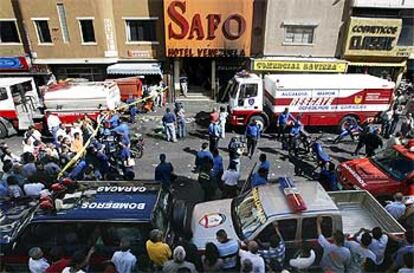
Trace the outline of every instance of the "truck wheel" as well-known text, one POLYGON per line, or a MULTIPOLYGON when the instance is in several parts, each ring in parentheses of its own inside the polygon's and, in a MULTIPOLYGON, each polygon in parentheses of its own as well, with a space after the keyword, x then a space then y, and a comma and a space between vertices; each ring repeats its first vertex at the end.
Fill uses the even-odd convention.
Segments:
POLYGON ((257 115, 253 115, 255 116, 250 117, 249 122, 250 123, 254 120, 256 120, 257 121, 259 125, 262 129, 263 132, 266 131, 268 126, 267 122, 264 117, 257 115))
POLYGON ((8 136, 8 132, 6 126, 2 123, 0 121, 0 139, 3 139, 7 137, 8 136))
POLYGON ((340 132, 341 132, 347 128, 348 128, 351 123, 358 123, 358 121, 356 117, 352 116, 345 116, 340 122, 338 127, 339 131, 340 132))
POLYGON ((179 234, 183 234, 188 232, 190 231, 191 217, 192 210, 193 206, 185 201, 183 200, 176 200, 174 204, 172 215, 172 224, 175 229, 179 234))

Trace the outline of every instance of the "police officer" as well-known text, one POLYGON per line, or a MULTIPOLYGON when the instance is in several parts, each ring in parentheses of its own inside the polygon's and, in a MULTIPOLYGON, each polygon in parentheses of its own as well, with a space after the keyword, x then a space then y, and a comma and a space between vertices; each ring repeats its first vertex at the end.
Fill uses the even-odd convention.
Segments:
POLYGON ((293 149, 295 156, 298 156, 299 147, 299 143, 302 129, 302 124, 300 121, 300 117, 297 117, 293 127, 291 128, 289 138, 290 136, 290 151, 293 149))
POLYGON ((218 144, 222 133, 221 131, 221 127, 218 123, 217 121, 215 122, 211 122, 208 128, 209 142, 209 146, 210 152, 212 152, 218 148, 218 144))
POLYGON ((163 124, 165 128, 166 136, 168 142, 172 141, 173 142, 177 142, 176 137, 175 124, 176 120, 176 116, 171 112, 170 108, 166 108, 166 112, 163 117, 162 120, 163 124))
POLYGON ((248 152, 247 152, 250 159, 251 159, 253 155, 259 139, 261 133, 261 129, 256 119, 254 119, 247 125, 246 129, 245 136, 247 140, 247 148, 248 152))
POLYGON ((376 149, 383 146, 383 142, 379 135, 380 133, 380 128, 376 128, 373 132, 368 134, 366 137, 365 142, 366 140, 365 146, 366 144, 366 152, 368 157, 371 157, 375 155, 376 149))
POLYGON ((291 118, 291 114, 289 112, 289 108, 285 108, 285 109, 279 116, 277 120, 277 124, 278 133, 277 138, 280 139, 281 134, 282 136, 282 141, 285 141, 286 136, 285 135, 289 118, 291 118))
POLYGON ((229 152, 229 165, 233 164, 238 172, 240 172, 240 157, 243 153, 242 148, 242 144, 239 139, 238 137, 233 137, 230 142, 228 146, 229 152))

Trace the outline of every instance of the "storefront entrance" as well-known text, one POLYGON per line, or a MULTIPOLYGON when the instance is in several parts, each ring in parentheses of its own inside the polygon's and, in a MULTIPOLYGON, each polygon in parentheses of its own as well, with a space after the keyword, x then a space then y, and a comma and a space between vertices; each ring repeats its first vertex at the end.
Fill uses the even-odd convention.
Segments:
MULTIPOLYGON (((175 78, 180 80, 179 82, 175 80, 176 91, 177 90, 182 90, 183 80, 187 85, 188 89, 187 94, 188 97, 207 97, 211 99, 218 100, 221 98, 222 93, 225 89, 229 80, 238 72, 248 67, 248 58, 181 58, 175 60, 174 64, 175 78)), ((183 94, 180 91, 175 94, 179 97, 183 94)))
POLYGON ((180 78, 186 77, 188 85, 188 95, 198 95, 211 96, 212 84, 211 85, 212 77, 212 58, 183 58, 180 73, 180 78))

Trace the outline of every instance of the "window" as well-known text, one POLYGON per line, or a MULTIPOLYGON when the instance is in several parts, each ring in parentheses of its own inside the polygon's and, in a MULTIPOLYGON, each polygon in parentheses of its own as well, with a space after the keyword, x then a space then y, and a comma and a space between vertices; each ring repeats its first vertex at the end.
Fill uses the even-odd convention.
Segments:
POLYGON ((96 246, 99 251, 97 252, 102 256, 110 257, 114 252, 119 249, 119 244, 121 239, 126 238, 130 243, 130 250, 137 258, 145 254, 145 244, 148 238, 149 233, 153 227, 147 223, 141 223, 137 224, 131 223, 106 223, 104 224, 99 224, 98 232, 100 236, 99 235, 96 242, 96 246))
POLYGON ((7 91, 6 88, 0 88, 0 100, 4 100, 8 99, 7 91))
POLYGON ((81 38, 83 43, 96 43, 95 35, 94 31, 93 20, 91 19, 80 19, 79 21, 81 33, 81 38))
POLYGON ((269 224, 268 224, 266 228, 261 231, 257 239, 261 242, 264 243, 269 243, 271 238, 276 235, 277 235, 276 229, 272 222, 269 224))
POLYGON ((14 103, 17 105, 23 103, 26 98, 26 92, 32 91, 33 87, 32 89, 31 81, 28 81, 21 84, 18 84, 10 86, 10 88, 14 103))
POLYGON ((64 43, 68 43, 69 41, 69 32, 67 24, 66 16, 64 6, 63 4, 57 4, 57 8, 58 12, 59 20, 62 32, 63 39, 64 43))
POLYGON ((254 188, 249 192, 233 200, 234 210, 234 214, 233 221, 235 225, 240 238, 249 238, 260 227, 267 222, 267 217, 261 204, 257 188, 254 188))
POLYGON ((41 247, 45 254, 48 255, 51 249, 56 246, 61 246, 69 257, 76 251, 85 249, 95 244, 94 235, 97 226, 93 223, 34 223, 26 227, 26 228, 17 241, 16 248, 16 254, 27 255, 28 250, 33 247, 41 247))
POLYGON ((18 33, 16 23, 13 19, 9 21, 0 21, 0 43, 20 43, 20 39, 18 33))
POLYGON ((52 43, 48 22, 48 20, 36 20, 34 21, 38 37, 39 43, 52 43))
POLYGON ((129 42, 150 41, 156 41, 156 33, 155 20, 126 20, 127 34, 127 41, 129 42))
POLYGON ((408 157, 401 153, 393 149, 387 149, 378 153, 370 159, 372 163, 383 171, 383 172, 388 174, 394 178, 399 181, 403 181, 409 177, 414 171, 414 162, 408 157))
MULTIPOLYGON (((314 218, 306 218, 302 220, 302 239, 305 240, 313 239, 317 239, 318 235, 317 234, 316 221, 316 217, 312 217, 314 218)), ((323 220, 321 226, 322 232, 325 237, 331 237, 332 235, 332 218, 330 217, 323 217, 323 220)))
POLYGON ((240 90, 240 94, 239 98, 248 98, 255 97, 257 96, 258 88, 257 84, 242 84, 240 90))
POLYGON ((314 30, 315 26, 285 26, 285 37, 284 42, 288 44, 312 44, 314 40, 314 30))
POLYGON ((297 220, 295 219, 290 219, 288 220, 284 220, 278 221, 278 228, 281 235, 285 242, 286 241, 291 241, 295 240, 296 236, 297 224, 297 220))

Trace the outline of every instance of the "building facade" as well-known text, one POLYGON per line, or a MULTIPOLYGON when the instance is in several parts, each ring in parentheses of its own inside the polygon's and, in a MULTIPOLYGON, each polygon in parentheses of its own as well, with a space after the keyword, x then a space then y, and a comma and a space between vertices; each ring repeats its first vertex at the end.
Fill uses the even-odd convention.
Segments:
POLYGON ((31 67, 31 63, 28 54, 28 49, 25 45, 25 34, 19 19, 16 15, 14 7, 11 0, 2 0, 0 3, 0 75, 6 76, 7 75, 12 75, 22 73, 29 73, 31 67))
POLYGON ((195 98, 205 95, 216 98, 221 85, 225 85, 228 79, 232 77, 234 73, 246 67, 251 51, 251 42, 253 7, 253 0, 164 0, 165 54, 169 61, 171 74, 173 78, 173 88, 176 96, 185 95, 195 98))
POLYGON ((344 21, 344 7, 348 1, 346 0, 330 1, 322 0, 280 0, 278 1, 268 1, 264 8, 260 13, 265 15, 263 36, 264 34, 263 51, 252 59, 252 70, 260 72, 288 73, 297 72, 315 72, 319 73, 326 72, 346 72, 346 63, 337 59, 340 54, 340 47, 338 48, 340 34, 344 21))
MULTIPOLYGON (((139 71, 140 63, 157 62, 162 55, 163 36, 162 11, 162 1, 142 0, 136 1, 120 0, 17 0, 18 6, 27 35, 33 64, 44 65, 50 68, 58 79, 71 78, 85 78, 89 80, 102 80, 106 78, 109 71, 108 66, 118 64, 109 74, 122 75, 131 75, 148 73, 148 71, 139 71), (126 67, 121 64, 124 62, 130 62, 126 67), (135 67, 130 63, 136 63, 135 67)), ((155 63, 156 71, 161 72, 159 64, 155 63)))
MULTIPOLYGON (((344 36, 343 53, 343 58, 349 62, 349 72, 369 73, 381 77, 390 78, 398 83, 402 76, 412 64, 413 52, 414 40, 414 0, 353 0, 349 10, 349 18, 344 36)), ((414 73, 411 69, 411 77, 411 79, 414 73)))

